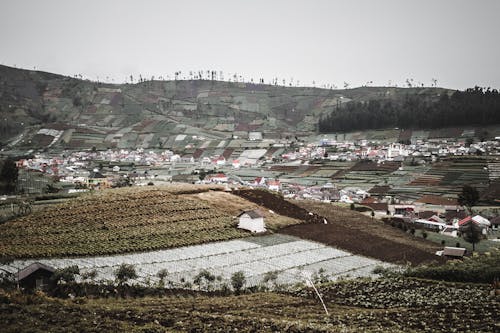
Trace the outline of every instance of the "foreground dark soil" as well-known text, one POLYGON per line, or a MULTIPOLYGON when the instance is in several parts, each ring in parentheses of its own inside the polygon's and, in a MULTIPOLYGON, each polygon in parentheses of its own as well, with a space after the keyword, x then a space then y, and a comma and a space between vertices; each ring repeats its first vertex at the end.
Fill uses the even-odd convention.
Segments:
POLYGON ((346 281, 319 286, 330 314, 326 315, 313 292, 307 289, 301 289, 292 294, 260 293, 225 296, 212 296, 188 293, 167 294, 163 297, 124 298, 86 298, 64 299, 52 298, 42 294, 28 295, 0 290, 0 326, 2 332, 243 332, 493 332, 500 328, 496 322, 496 315, 500 309, 498 296, 490 296, 491 289, 489 285, 445 283, 400 278, 396 279, 346 281))
POLYGON ((413 236, 390 226, 354 211, 327 203, 308 201, 294 201, 293 203, 307 211, 326 218, 328 223, 324 224, 322 219, 320 223, 310 223, 286 227, 280 230, 281 233, 316 241, 362 255, 394 263, 405 263, 418 264, 426 262, 437 262, 442 260, 435 255, 435 251, 440 249, 439 245, 413 236))

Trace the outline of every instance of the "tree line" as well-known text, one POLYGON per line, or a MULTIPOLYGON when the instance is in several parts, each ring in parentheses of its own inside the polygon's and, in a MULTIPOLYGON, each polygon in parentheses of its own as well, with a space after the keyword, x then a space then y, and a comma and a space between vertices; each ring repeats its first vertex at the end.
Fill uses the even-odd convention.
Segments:
POLYGON ((336 108, 327 116, 319 120, 319 131, 323 133, 396 127, 403 128, 425 128, 429 129, 453 126, 488 125, 500 123, 500 93, 495 89, 476 87, 461 91, 455 91, 451 96, 445 93, 441 94, 438 99, 432 99, 428 96, 407 94, 402 100, 374 99, 367 102, 352 101, 336 108))

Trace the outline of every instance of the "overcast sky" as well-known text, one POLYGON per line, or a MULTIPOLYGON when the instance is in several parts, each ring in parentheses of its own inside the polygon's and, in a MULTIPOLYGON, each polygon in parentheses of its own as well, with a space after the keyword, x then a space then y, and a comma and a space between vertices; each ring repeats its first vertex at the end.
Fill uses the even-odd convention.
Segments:
POLYGON ((361 1, 309 0, 198 0, 157 1, 107 0, 0 0, 0 64, 71 75, 80 74, 87 78, 122 82, 132 74, 136 77, 168 76, 179 70, 186 74, 189 70, 214 70, 243 75, 246 79, 263 77, 267 83, 272 77, 299 80, 301 85, 334 84, 341 88, 345 81, 356 87, 373 80, 372 85, 403 84, 409 77, 428 86, 436 77, 438 86, 462 89, 476 85, 500 88, 500 46, 498 34, 500 30, 500 0, 469 1, 455 0, 365 0, 361 1))

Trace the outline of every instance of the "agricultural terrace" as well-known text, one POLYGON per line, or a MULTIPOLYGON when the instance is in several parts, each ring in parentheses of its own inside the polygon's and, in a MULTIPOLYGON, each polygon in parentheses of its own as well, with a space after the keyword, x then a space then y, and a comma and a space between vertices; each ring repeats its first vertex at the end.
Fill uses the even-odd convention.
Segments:
MULTIPOLYGON (((0 256, 6 257, 25 258, 82 256, 104 255, 164 249, 246 237, 248 232, 237 229, 234 217, 240 210, 254 208, 255 204, 229 194, 211 195, 209 190, 222 190, 218 187, 181 185, 177 186, 112 189, 94 193, 51 206, 45 209, 0 225, 0 256)), ((265 211, 271 229, 280 226, 299 223, 298 220, 282 217, 277 214, 265 211)))
POLYGON ((8 265, 0 266, 1 270, 14 273, 36 261, 59 269, 75 265, 79 267, 82 274, 92 271, 96 273, 95 281, 114 281, 115 277, 114 273, 122 263, 135 266, 138 277, 130 283, 142 285, 156 284, 160 281, 158 272, 169 272, 163 283, 170 288, 221 289, 231 284, 231 275, 240 271, 245 274, 246 287, 264 285, 269 282, 268 287, 295 285, 304 281, 304 273, 313 275, 321 273, 322 279, 334 280, 343 277, 372 276, 374 269, 378 266, 387 267, 391 266, 380 261, 360 256, 318 243, 284 235, 275 234, 266 236, 252 237, 235 240, 190 246, 172 249, 141 253, 88 258, 17 260, 8 265), (196 276, 203 271, 208 272, 217 278, 208 285, 197 285, 196 276), (266 281, 266 276, 274 275, 272 281, 266 281))
POLYGON ((498 313, 500 309, 498 299, 489 295, 490 285, 447 283, 409 279, 382 279, 378 280, 343 281, 320 287, 330 315, 326 315, 316 297, 310 289, 303 289, 292 295, 267 292, 225 296, 218 296, 180 292, 172 294, 168 292, 162 297, 120 298, 77 298, 73 300, 56 299, 42 295, 22 295, 14 292, 8 293, 0 290, 0 326, 5 333, 25 331, 28 326, 31 332, 54 332, 58 331, 73 332, 216 332, 342 332, 346 333, 363 332, 494 332, 498 331, 498 313))
POLYGON ((438 244, 415 237, 398 229, 389 226, 375 219, 365 216, 358 212, 339 206, 325 203, 309 201, 293 201, 299 206, 320 216, 324 216, 328 220, 328 224, 305 224, 288 226, 280 230, 281 233, 319 242, 357 254, 374 258, 387 262, 402 264, 410 263, 417 264, 441 260, 434 253, 443 247, 438 244))

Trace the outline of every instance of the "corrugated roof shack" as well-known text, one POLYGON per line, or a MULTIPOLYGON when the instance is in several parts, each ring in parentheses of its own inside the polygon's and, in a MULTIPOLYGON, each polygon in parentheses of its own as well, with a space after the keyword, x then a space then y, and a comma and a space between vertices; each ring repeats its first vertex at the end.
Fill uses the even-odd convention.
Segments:
POLYGON ((49 286, 51 282, 51 277, 54 275, 55 269, 49 266, 39 263, 33 263, 25 268, 18 272, 17 276, 17 280, 20 287, 26 290, 46 290, 49 286))
POLYGON ((461 258, 465 255, 466 251, 466 249, 465 248, 451 247, 444 247, 444 249, 436 252, 436 255, 443 256, 450 258, 461 258))
POLYGON ((241 213, 238 217, 239 219, 238 228, 244 229, 256 233, 265 232, 266 230, 264 220, 264 216, 259 211, 255 210, 248 210, 250 211, 245 211, 241 213))

